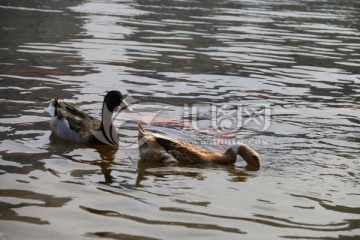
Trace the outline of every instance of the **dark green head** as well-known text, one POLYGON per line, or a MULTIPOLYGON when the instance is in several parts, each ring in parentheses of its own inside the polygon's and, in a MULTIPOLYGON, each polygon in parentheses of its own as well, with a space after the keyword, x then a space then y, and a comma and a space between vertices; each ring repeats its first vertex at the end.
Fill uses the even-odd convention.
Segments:
POLYGON ((132 111, 134 111, 129 107, 120 91, 115 90, 111 90, 113 91, 108 92, 104 99, 104 103, 105 103, 107 108, 110 112, 114 112, 116 110, 120 107, 120 110, 124 110, 126 109, 131 112, 132 111))

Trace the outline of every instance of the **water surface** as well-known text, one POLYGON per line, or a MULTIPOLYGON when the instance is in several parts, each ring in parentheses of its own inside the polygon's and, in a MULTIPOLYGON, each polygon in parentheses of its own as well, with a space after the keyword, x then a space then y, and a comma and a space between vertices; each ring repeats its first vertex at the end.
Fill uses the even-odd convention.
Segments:
POLYGON ((215 1, 92 1, 5 1, 0 1, 0 139, 0 239, 62 239, 66 238, 85 239, 97 238, 116 239, 357 239, 360 235, 360 161, 360 106, 360 5, 357 0, 335 1, 249 1, 243 0, 215 1), (44 111, 52 97, 71 98, 86 112, 98 116, 105 92, 113 89, 121 90, 140 114, 121 114, 116 118, 122 143, 118 151, 105 147, 90 147, 67 143, 50 134, 48 114, 44 111), (153 131, 166 134, 220 151, 235 142, 247 143, 261 154, 263 167, 258 171, 248 170, 240 159, 234 166, 170 166, 139 164, 136 122, 143 119, 153 131), (236 122, 233 114, 237 109, 243 117, 236 122), (213 108, 220 111, 214 119, 213 108))

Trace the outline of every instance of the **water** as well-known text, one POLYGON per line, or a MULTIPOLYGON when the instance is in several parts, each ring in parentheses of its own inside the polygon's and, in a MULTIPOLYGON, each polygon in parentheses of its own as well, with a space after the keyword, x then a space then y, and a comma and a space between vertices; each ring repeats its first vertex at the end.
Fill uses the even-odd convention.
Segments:
POLYGON ((360 122, 359 118, 360 78, 360 5, 357 0, 335 1, 245 1, 135 1, 10 1, 2 0, 0 4, 0 133, 0 239, 89 239, 94 238, 119 239, 357 239, 360 235, 360 195, 359 184, 360 122), (50 134, 48 114, 44 111, 52 97, 71 98, 86 112, 98 117, 104 93, 112 89, 117 89, 130 96, 133 108, 143 115, 120 113, 117 120, 122 144, 118 152, 107 148, 93 148, 66 143, 50 134), (241 141, 249 144, 261 154, 263 167, 258 171, 249 170, 241 160, 233 166, 172 166, 138 164, 136 119, 146 120, 153 131, 196 142, 205 147, 222 151, 231 143, 241 141), (243 118, 235 122, 233 112, 239 110, 243 118), (221 113, 214 119, 212 106, 221 113))

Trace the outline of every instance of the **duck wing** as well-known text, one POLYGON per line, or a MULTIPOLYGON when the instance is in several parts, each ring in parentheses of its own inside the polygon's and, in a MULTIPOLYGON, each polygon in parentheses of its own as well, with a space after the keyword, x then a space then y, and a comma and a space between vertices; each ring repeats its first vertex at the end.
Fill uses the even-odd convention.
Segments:
POLYGON ((69 127, 73 130, 77 132, 85 132, 93 130, 98 130, 100 127, 101 121, 89 115, 82 111, 81 111, 71 104, 65 101, 61 100, 55 100, 55 114, 59 119, 64 118, 68 121, 69 127))
POLYGON ((57 110, 61 109, 62 111, 72 115, 75 117, 84 118, 94 118, 90 116, 82 111, 77 109, 74 105, 70 104, 70 103, 63 100, 60 100, 56 99, 54 104, 56 109, 57 110))
POLYGON ((201 148, 185 142, 165 136, 158 134, 153 134, 153 136, 158 143, 165 148, 167 152, 174 156, 175 159, 182 163, 202 163, 207 162, 211 160, 210 157, 212 157, 215 153, 205 150, 201 148))
POLYGON ((160 134, 155 133, 151 133, 151 134, 157 142, 163 146, 163 147, 169 151, 174 150, 181 150, 202 152, 206 152, 206 150, 181 140, 176 139, 160 134))

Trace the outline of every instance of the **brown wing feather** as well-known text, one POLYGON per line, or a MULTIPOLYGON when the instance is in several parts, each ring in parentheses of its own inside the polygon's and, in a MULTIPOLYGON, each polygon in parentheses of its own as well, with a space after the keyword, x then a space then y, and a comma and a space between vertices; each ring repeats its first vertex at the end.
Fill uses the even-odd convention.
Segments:
POLYGON ((180 162, 183 163, 202 163, 206 162, 213 161, 221 157, 221 154, 203 149, 199 147, 192 145, 188 143, 169 138, 164 138, 157 136, 155 136, 156 141, 159 143, 180 162))
POLYGON ((91 133, 91 130, 98 130, 100 127, 101 121, 79 110, 74 106, 64 101, 57 100, 56 103, 56 111, 58 118, 60 118, 65 117, 69 124, 69 127, 73 130, 77 132, 83 132, 83 133, 87 132, 91 133))
POLYGON ((59 109, 61 109, 71 115, 75 117, 87 119, 92 120, 93 120, 97 119, 87 114, 80 110, 79 110, 73 105, 67 102, 58 100, 57 102, 57 106, 55 106, 59 109))
POLYGON ((168 153, 172 155, 178 162, 185 164, 191 164, 215 162, 222 164, 226 164, 230 162, 234 162, 236 159, 236 155, 232 156, 230 155, 231 159, 223 156, 223 154, 216 152, 206 150, 188 143, 164 136, 157 134, 153 134, 149 133, 144 129, 142 125, 139 125, 139 144, 140 152, 142 152, 141 149, 150 149, 153 151, 143 151, 147 154, 143 154, 143 156, 150 156, 154 158, 158 158, 162 153, 168 153), (145 141, 144 145, 140 145, 140 141, 144 142, 145 141))

